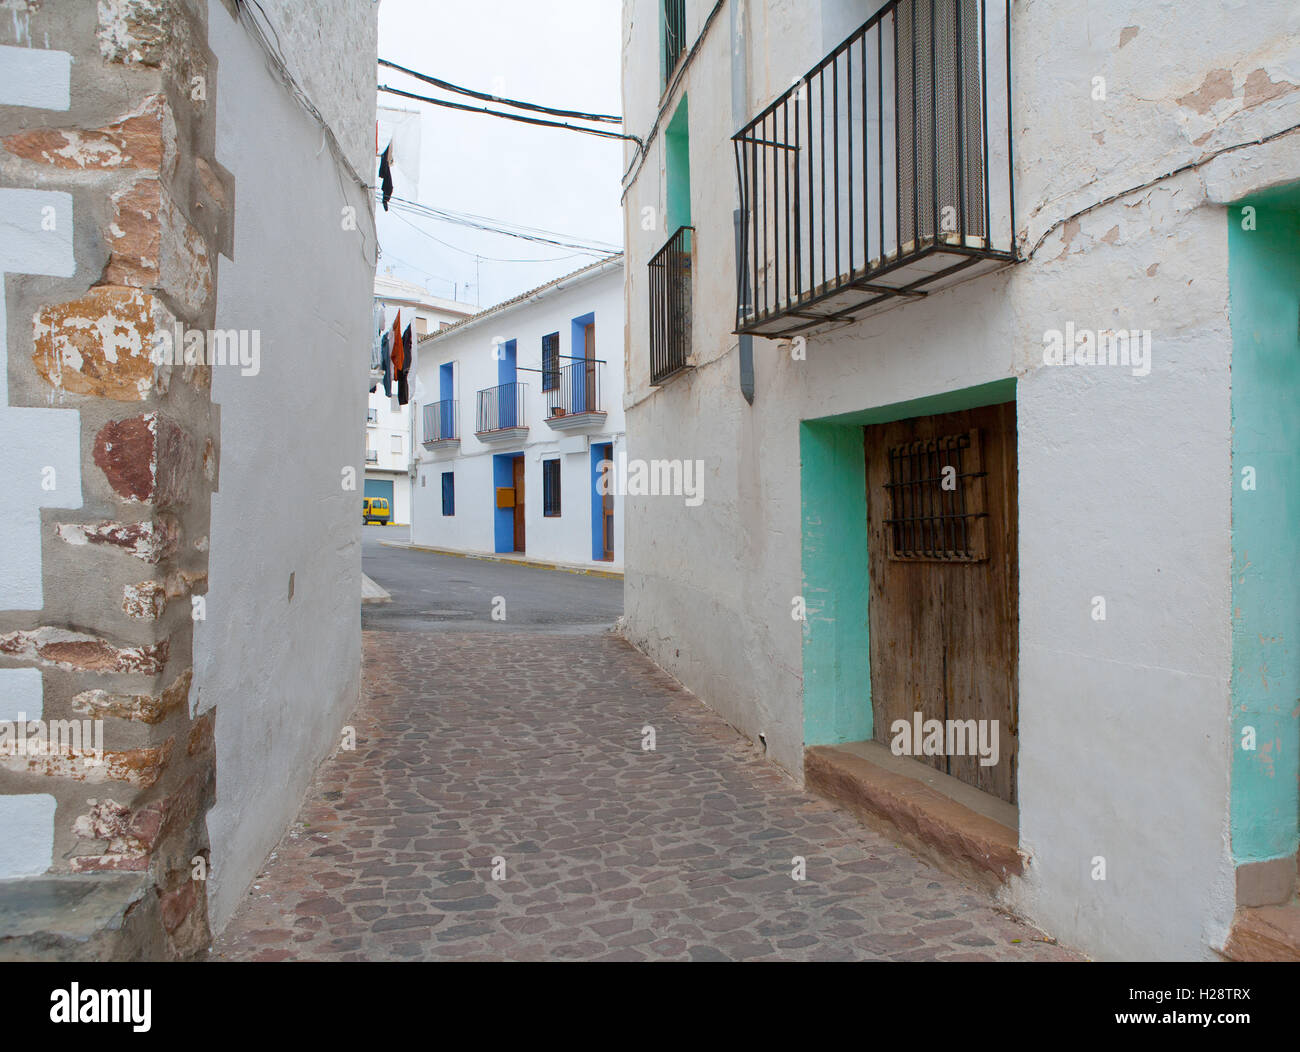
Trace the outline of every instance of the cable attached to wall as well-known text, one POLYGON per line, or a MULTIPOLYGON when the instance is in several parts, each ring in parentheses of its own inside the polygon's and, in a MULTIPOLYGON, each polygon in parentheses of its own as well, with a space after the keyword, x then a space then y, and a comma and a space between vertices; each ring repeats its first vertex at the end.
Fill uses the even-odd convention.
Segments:
MULTIPOLYGON (((368 197, 373 187, 354 168, 325 117, 296 79, 287 64, 277 30, 259 0, 233 0, 238 20, 263 53, 271 70, 286 88, 299 107, 321 127, 326 141, 337 164, 368 197), (250 3, 260 12, 261 20, 253 13, 250 3), (263 22, 274 38, 274 43, 263 27, 263 22)), ((362 238, 362 256, 369 266, 377 266, 379 253, 377 238, 375 258, 371 259, 368 250, 368 240, 365 231, 360 231, 362 238)), ((336 169, 346 201, 346 193, 341 174, 336 169)))
POLYGON ((622 203, 632 182, 638 177, 648 155, 648 147, 653 141, 682 80, 700 48, 704 42, 713 23, 727 0, 718 0, 707 17, 696 40, 680 63, 671 85, 663 94, 664 102, 644 140, 629 136, 636 140, 638 148, 622 179, 623 189, 620 199, 622 203))
POLYGON ((1223 154, 1249 147, 1263 145, 1300 129, 1300 124, 1293 125, 1253 140, 1234 144, 1217 149, 1193 162, 1189 162, 1139 185, 1114 193, 1081 209, 1055 222, 1044 231, 1024 258, 1026 261, 1032 258, 1052 233, 1069 222, 1124 197, 1140 192, 1185 172, 1197 170, 1223 154))

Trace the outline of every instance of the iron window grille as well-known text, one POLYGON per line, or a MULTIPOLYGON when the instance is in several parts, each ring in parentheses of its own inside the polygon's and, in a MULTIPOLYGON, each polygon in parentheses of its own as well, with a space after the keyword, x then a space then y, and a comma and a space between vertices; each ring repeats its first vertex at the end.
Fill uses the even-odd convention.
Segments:
POLYGON ((663 58, 665 83, 672 76, 679 60, 686 50, 685 29, 685 0, 663 0, 664 31, 663 36, 663 58))
POLYGON ((455 512, 454 472, 442 472, 441 477, 442 516, 454 516, 455 512))
POLYGON ((543 392, 555 390, 559 383, 559 332, 543 336, 542 343, 542 388, 543 392))
POLYGON ((543 461, 543 501, 545 517, 559 517, 561 513, 561 460, 557 458, 543 461))
POLYGON ((889 499, 890 517, 885 520, 889 559, 904 561, 977 562, 987 558, 986 511, 984 481, 986 473, 981 468, 979 431, 974 431, 916 441, 888 449, 890 481, 885 484, 889 499))
POLYGON ((678 229, 649 263, 649 279, 651 346, 651 384, 658 384, 677 372, 687 367, 691 344, 693 227, 685 226, 678 229))
POLYGON ((737 332, 785 337, 867 314, 1014 262, 1016 254, 1011 123, 1009 0, 892 0, 733 137, 743 222, 737 279, 737 332))

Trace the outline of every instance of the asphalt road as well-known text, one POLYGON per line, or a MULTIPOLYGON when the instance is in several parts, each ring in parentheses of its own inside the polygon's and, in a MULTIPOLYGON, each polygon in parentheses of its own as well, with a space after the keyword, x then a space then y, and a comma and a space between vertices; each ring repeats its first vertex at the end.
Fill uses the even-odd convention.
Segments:
POLYGON ((362 628, 405 631, 467 630, 584 633, 609 629, 623 612, 623 580, 486 560, 387 547, 382 541, 406 541, 410 535, 407 527, 367 526, 363 528, 363 571, 392 595, 392 602, 362 605, 362 628), (493 608, 504 609, 505 620, 493 620, 493 608))

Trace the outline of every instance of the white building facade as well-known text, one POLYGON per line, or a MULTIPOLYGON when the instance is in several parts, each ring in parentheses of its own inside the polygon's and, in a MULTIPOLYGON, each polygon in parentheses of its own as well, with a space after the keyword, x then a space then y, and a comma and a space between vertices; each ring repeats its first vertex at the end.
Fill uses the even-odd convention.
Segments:
POLYGON ((1252 5, 1249 29, 1228 8, 1152 3, 823 0, 624 0, 624 122, 646 145, 627 144, 628 451, 635 458, 704 462, 705 500, 629 497, 626 577, 627 637, 806 783, 949 866, 987 880, 1005 902, 1064 941, 1102 957, 1197 959, 1246 956, 1258 910, 1296 908, 1300 658, 1282 645, 1300 607, 1294 570, 1300 486, 1300 358, 1295 321, 1300 287, 1300 12, 1283 0, 1252 5), (978 755, 909 742, 931 720, 988 734, 978 755))
POLYGON ((623 499, 616 485, 601 486, 602 464, 623 454, 624 324, 622 256, 582 269, 425 338, 419 345, 416 364, 420 448, 413 494, 412 544, 469 553, 515 555, 538 561, 619 570, 623 559, 623 499))
MULTIPOLYGON (((364 496, 387 498, 392 513, 391 524, 409 524, 411 520, 411 472, 416 450, 411 403, 399 405, 395 380, 391 385, 391 394, 386 396, 381 381, 369 395, 366 424, 366 459, 364 496)), ((375 297, 383 306, 386 331, 390 331, 400 314, 402 332, 411 324, 413 345, 426 336, 463 320, 479 310, 472 305, 433 296, 422 287, 385 274, 375 277, 375 297)), ((372 372, 371 383, 377 382, 372 372)))

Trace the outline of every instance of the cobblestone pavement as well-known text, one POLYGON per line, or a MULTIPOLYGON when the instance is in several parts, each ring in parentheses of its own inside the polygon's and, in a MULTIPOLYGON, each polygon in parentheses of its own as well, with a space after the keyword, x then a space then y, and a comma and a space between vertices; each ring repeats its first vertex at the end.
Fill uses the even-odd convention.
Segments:
POLYGON ((367 631, 365 635, 365 696, 355 720, 358 744, 322 764, 299 816, 212 951, 215 959, 971 960, 1066 960, 1078 957, 995 908, 988 895, 931 867, 835 808, 805 793, 751 744, 617 636, 367 631), (806 858, 806 880, 791 879, 793 856, 806 858), (642 727, 654 727, 656 750, 642 750, 642 727), (504 860, 504 879, 493 880, 493 865, 504 860))

